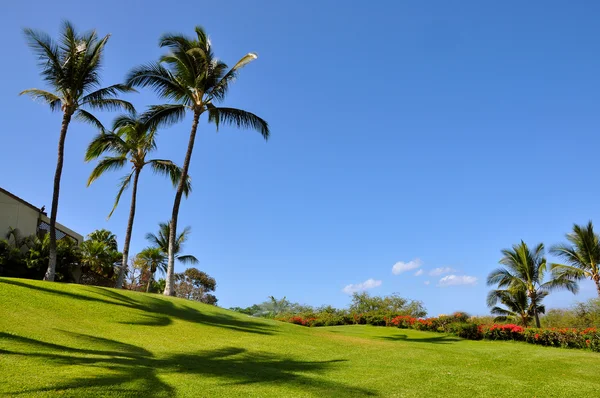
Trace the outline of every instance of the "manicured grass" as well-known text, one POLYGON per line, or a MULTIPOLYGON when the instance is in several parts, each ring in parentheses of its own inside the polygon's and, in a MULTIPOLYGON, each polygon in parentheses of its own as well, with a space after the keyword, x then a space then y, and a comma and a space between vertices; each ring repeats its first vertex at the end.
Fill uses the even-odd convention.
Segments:
POLYGON ((543 347, 511 342, 468 341, 438 334, 392 328, 349 326, 311 329, 294 325, 259 319, 196 303, 154 295, 92 287, 0 278, 0 396, 62 396, 225 397, 229 396, 252 397, 312 396, 327 397, 367 396, 428 397, 520 396, 529 397, 593 397, 600 391, 600 353, 543 347))

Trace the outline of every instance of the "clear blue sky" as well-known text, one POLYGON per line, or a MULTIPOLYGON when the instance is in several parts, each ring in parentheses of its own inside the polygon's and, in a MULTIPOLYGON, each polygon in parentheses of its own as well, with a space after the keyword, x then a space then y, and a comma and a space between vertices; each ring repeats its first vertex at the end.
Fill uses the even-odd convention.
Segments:
MULTIPOLYGON (((406 2, 229 2, 178 1, 173 7, 151 1, 109 1, 99 2, 10 2, 3 6, 0 29, 3 40, 2 84, 0 102, 3 113, 1 186, 35 204, 50 207, 60 116, 17 94, 23 89, 42 86, 34 57, 26 45, 20 28, 31 27, 56 35, 62 19, 72 20, 80 30, 96 28, 100 34, 112 33, 107 49, 103 80, 106 85, 122 81, 129 68, 156 59, 162 52, 157 45, 158 36, 167 31, 192 33, 195 25, 203 25, 210 34, 216 54, 231 65, 250 50, 259 53, 259 59, 243 70, 226 103, 252 111, 270 122, 273 137, 266 144, 257 133, 223 128, 217 135, 213 125, 202 123, 191 167, 195 193, 183 204, 179 225, 190 225, 193 232, 185 250, 200 258, 200 268, 217 278, 220 306, 248 306, 272 295, 312 305, 329 304, 344 306, 350 301, 343 288, 373 279, 371 294, 397 293, 424 302, 431 315, 459 310, 485 314, 486 276, 498 263, 500 250, 522 239, 529 243, 558 243, 574 222, 600 221, 600 186, 597 182, 600 117, 599 3, 594 1, 406 2), (419 258, 424 275, 414 276, 417 269, 395 275, 392 266, 419 258), (454 271, 434 277, 428 274, 434 268, 450 268, 454 271), (476 283, 441 287, 440 278, 447 281, 476 283)), ((106 222, 122 172, 106 175, 89 188, 84 185, 93 165, 83 163, 83 153, 94 132, 90 126, 74 123, 68 133, 58 221, 84 234, 106 227, 123 239, 129 203, 126 198, 111 220, 106 222)), ((174 192, 168 182, 146 171, 142 177, 132 251, 145 247, 144 234, 169 218, 174 192)), ((190 119, 161 133, 157 156, 182 162, 190 125, 190 119)), ((592 282, 586 281, 577 297, 567 293, 553 294, 546 301, 551 306, 565 306, 595 295, 592 282)), ((148 90, 129 98, 140 109, 161 102, 148 90)), ((100 115, 107 124, 114 115, 100 115)))

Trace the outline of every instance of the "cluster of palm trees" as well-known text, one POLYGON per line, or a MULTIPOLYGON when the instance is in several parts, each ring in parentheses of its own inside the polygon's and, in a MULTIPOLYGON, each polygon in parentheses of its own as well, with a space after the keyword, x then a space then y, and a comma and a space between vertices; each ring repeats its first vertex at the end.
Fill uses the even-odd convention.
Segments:
POLYGON ((585 279, 593 280, 600 298, 600 236, 594 232, 593 225, 591 221, 586 225, 574 225, 572 232, 566 235, 567 243, 556 244, 550 248, 550 253, 563 260, 566 264, 554 263, 548 264, 544 254, 544 246, 542 242, 531 249, 523 240, 511 248, 502 250, 503 256, 499 262, 505 267, 498 268, 490 273, 487 281, 488 285, 497 285, 497 289, 490 291, 488 295, 487 302, 491 309, 492 314, 497 315, 497 320, 516 319, 526 326, 534 319, 537 328, 541 327, 539 315, 545 313, 545 308, 542 302, 545 297, 553 291, 561 289, 567 290, 575 294, 579 289, 578 282, 585 279), (501 302, 505 308, 496 305, 501 302), (549 272, 550 278, 545 277, 549 272))
POLYGON ((50 110, 62 111, 62 123, 60 131, 50 219, 50 252, 48 268, 44 279, 53 281, 56 268, 56 223, 66 135, 72 118, 89 123, 100 131, 87 148, 85 159, 91 161, 102 157, 90 176, 88 185, 107 171, 119 169, 131 163, 130 172, 122 178, 113 209, 117 206, 124 191, 131 185, 131 203, 123 251, 122 264, 116 284, 117 289, 121 287, 127 270, 129 250, 135 216, 137 187, 140 173, 146 164, 155 172, 169 177, 176 188, 175 196, 165 241, 167 245, 166 295, 174 295, 174 262, 176 257, 178 216, 182 196, 190 193, 189 169, 199 122, 203 114, 207 113, 207 120, 218 128, 221 123, 258 131, 266 140, 269 136, 269 127, 266 121, 252 113, 239 109, 219 106, 226 96, 229 87, 241 68, 258 57, 252 52, 244 56, 231 68, 215 57, 209 38, 201 27, 196 27, 194 37, 177 34, 166 34, 159 39, 159 46, 169 51, 158 60, 132 69, 123 83, 100 88, 100 69, 109 34, 101 38, 94 32, 79 34, 71 23, 65 22, 59 39, 55 40, 44 33, 28 29, 24 31, 30 46, 38 58, 43 80, 52 90, 29 89, 21 92, 49 104, 50 110), (167 159, 146 159, 156 148, 156 136, 159 129, 182 121, 188 112, 192 115, 192 125, 182 167, 167 159), (135 88, 151 88, 162 99, 170 103, 150 106, 148 110, 139 115, 130 102, 118 98, 119 94, 135 92, 135 88), (92 114, 94 110, 125 110, 127 114, 116 117, 110 131, 92 114))

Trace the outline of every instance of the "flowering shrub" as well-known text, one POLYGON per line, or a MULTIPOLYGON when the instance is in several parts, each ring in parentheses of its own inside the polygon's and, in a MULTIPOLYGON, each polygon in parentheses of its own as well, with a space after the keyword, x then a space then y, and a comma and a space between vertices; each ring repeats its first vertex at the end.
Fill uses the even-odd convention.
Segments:
POLYGON ((493 340, 523 340, 523 334, 524 328, 518 325, 512 324, 495 324, 491 325, 481 325, 479 328, 480 334, 481 332, 483 338, 493 340))

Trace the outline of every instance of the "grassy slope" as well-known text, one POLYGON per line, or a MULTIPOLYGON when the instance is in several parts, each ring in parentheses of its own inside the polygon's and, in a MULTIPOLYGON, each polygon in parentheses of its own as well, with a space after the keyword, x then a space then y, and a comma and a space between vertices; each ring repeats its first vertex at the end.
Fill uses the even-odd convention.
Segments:
POLYGON ((352 396, 529 396, 545 397, 556 396, 585 397, 596 396, 600 388, 598 374, 600 355, 588 352, 538 347, 522 343, 465 341, 442 335, 409 330, 355 326, 311 329, 273 321, 257 319, 201 304, 159 296, 100 288, 0 278, 0 395, 60 396, 142 396, 146 397, 175 396, 312 396, 329 397, 352 396))

